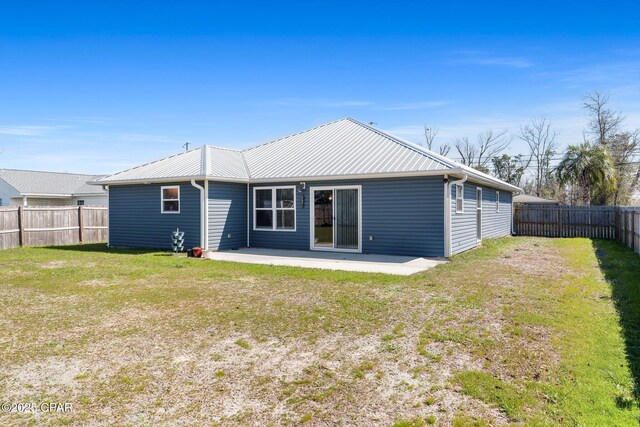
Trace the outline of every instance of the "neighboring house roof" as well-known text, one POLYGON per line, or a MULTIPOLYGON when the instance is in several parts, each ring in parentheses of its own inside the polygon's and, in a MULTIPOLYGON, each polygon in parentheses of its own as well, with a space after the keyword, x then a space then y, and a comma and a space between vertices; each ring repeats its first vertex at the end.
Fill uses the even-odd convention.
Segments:
POLYGON ((241 151, 208 146, 201 147, 98 179, 96 184, 119 184, 139 182, 165 182, 182 179, 213 179, 246 182, 259 182, 300 179, 333 179, 344 178, 451 174, 452 176, 468 174, 469 179, 513 191, 520 191, 519 188, 444 157, 424 148, 349 118, 345 118, 241 151))
POLYGON ((88 195, 101 195, 106 194, 106 191, 100 187, 88 184, 88 181, 94 181, 104 176, 101 175, 92 175, 37 171, 9 169, 0 169, 0 178, 17 191, 20 195, 45 196, 65 196, 88 195))
POLYGON ((556 200, 543 198, 531 195, 521 194, 513 197, 513 203, 535 204, 539 204, 558 205, 560 201, 556 200))

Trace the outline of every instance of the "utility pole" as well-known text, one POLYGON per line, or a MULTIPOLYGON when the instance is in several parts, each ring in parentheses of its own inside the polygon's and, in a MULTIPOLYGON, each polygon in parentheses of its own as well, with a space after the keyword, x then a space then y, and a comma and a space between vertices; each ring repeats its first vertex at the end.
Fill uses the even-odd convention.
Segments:
POLYGON ((183 144, 183 146, 185 149, 185 151, 189 151, 190 142, 189 144, 189 142, 185 142, 187 143, 183 144))

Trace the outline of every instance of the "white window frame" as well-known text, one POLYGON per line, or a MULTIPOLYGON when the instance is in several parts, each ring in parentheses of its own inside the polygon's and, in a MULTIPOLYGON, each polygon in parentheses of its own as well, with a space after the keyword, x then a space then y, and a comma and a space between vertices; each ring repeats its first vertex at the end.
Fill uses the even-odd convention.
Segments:
POLYGON ((483 192, 482 188, 478 187, 476 189, 476 209, 478 210, 482 210, 483 206, 483 199, 482 201, 483 196, 483 192))
MULTIPOLYGON (((363 239, 362 230, 362 185, 353 185, 349 186, 326 186, 310 187, 310 229, 310 250, 317 251, 342 252, 362 253, 362 243, 363 239), (358 249, 350 249, 321 247, 317 247, 314 245, 315 237, 315 205, 315 191, 330 190, 333 192, 334 201, 335 199, 335 190, 358 189, 358 222, 359 230, 358 249)), ((335 247, 336 234, 335 236, 336 230, 334 226, 334 231, 333 242, 335 247)), ((332 215, 335 217, 335 204, 334 202, 332 215)))
POLYGON ((178 185, 173 185, 169 186, 161 186, 161 213, 164 214, 179 214, 181 209, 180 186, 178 185), (176 211, 165 211, 164 208, 164 202, 166 201, 177 201, 178 203, 178 210, 176 211), (164 196, 164 190, 166 189, 177 189, 178 191, 178 195, 177 199, 165 199, 164 196))
POLYGON ((288 186, 279 186, 257 187, 253 187, 253 231, 266 231, 289 232, 295 232, 297 228, 297 204, 296 185, 290 185, 288 186), (277 228, 277 210, 289 210, 294 212, 294 226, 292 229, 286 228, 277 228), (289 189, 293 190, 293 208, 281 208, 277 207, 277 189, 289 189), (271 190, 272 194, 272 208, 256 208, 256 194, 257 190, 271 190), (257 227, 257 211, 259 210, 272 211, 272 228, 257 227))
POLYGON ((460 214, 464 213, 464 184, 455 184, 455 204, 456 214, 460 214), (461 207, 461 209, 458 209, 458 200, 462 200, 461 207))
POLYGON ((496 191, 496 212, 500 212, 500 192, 498 191, 496 191))

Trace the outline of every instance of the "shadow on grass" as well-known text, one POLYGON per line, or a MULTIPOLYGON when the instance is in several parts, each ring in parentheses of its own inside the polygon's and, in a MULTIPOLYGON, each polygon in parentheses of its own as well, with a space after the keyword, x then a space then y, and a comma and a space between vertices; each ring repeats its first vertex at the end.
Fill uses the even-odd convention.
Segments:
MULTIPOLYGON (((634 384, 633 394, 636 401, 640 405, 640 256, 617 241, 608 240, 592 239, 592 243, 601 268, 612 288, 612 295, 624 334, 627 360, 629 364, 633 378, 634 384)), ((619 406, 626 406, 628 402, 617 402, 619 406)))
POLYGON ((109 248, 106 243, 95 243, 93 244, 65 245, 63 246, 47 246, 42 248, 53 250, 69 251, 82 252, 94 252, 108 254, 141 254, 158 253, 158 255, 171 255, 170 252, 159 249, 129 248, 109 248))

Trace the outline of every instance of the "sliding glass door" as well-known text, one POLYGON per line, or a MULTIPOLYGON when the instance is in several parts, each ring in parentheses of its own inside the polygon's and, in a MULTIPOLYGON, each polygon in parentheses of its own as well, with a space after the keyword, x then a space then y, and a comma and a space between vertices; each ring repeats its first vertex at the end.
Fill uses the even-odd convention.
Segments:
POLYGON ((320 187, 311 189, 313 204, 311 211, 312 236, 311 249, 318 249, 360 252, 360 209, 360 187, 320 187))

